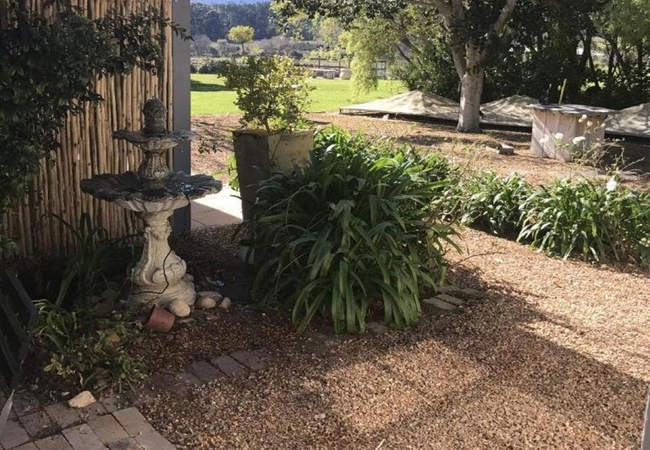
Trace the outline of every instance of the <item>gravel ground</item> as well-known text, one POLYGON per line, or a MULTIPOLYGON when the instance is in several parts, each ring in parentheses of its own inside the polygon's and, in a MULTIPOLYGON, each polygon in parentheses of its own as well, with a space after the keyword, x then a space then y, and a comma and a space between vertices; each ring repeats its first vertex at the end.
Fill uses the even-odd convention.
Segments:
MULTIPOLYGON (((171 440, 184 449, 378 449, 508 449, 638 449, 645 397, 650 379, 650 314, 650 281, 645 275, 548 258, 516 243, 467 229, 463 234, 466 251, 461 255, 451 255, 453 282, 486 291, 486 298, 460 314, 423 318, 421 325, 411 330, 358 337, 331 337, 315 332, 299 337, 282 326, 269 326, 263 336, 276 351, 276 358, 267 371, 194 389, 186 397, 162 396, 144 408, 145 415, 171 440)), ((223 321, 215 334, 238 336, 260 324, 223 321)))
MULTIPOLYGON (((177 371, 193 359, 208 358, 237 349, 267 347, 275 356, 268 370, 194 389, 183 397, 164 394, 141 408, 154 425, 182 449, 638 449, 646 393, 650 377, 650 283, 647 274, 549 258, 522 245, 472 230, 463 230, 463 254, 450 254, 450 280, 459 285, 481 289, 486 297, 458 314, 423 318, 420 325, 406 332, 333 337, 321 327, 301 336, 294 333, 285 315, 256 310, 238 301, 231 311, 200 315, 171 334, 141 343, 143 353, 157 352, 157 366, 177 371)), ((332 123, 373 136, 390 136, 425 149, 436 148, 471 168, 489 168, 505 174, 516 170, 534 183, 545 183, 558 176, 594 174, 586 168, 528 156, 529 133, 493 132, 461 137, 447 126, 315 113, 312 120, 332 123), (499 156, 484 147, 506 141, 516 146, 517 156, 499 156)), ((224 279, 226 285, 249 282, 244 269, 233 262, 232 228, 205 231, 179 242, 190 266, 200 270, 199 279, 224 279)), ((194 127, 203 137, 194 144, 194 172, 213 173, 222 169, 231 148, 229 130, 237 125, 238 116, 194 117, 194 127), (216 153, 198 154, 200 148, 218 148, 216 153)), ((628 152, 636 156, 648 148, 631 145, 628 152)), ((633 183, 647 188, 647 181, 640 179, 633 183)))

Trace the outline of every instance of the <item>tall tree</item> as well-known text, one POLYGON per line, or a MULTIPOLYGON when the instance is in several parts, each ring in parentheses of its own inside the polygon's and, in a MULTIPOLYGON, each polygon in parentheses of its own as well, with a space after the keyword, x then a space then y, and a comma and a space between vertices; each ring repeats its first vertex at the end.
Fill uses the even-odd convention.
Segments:
MULTIPOLYGON (((226 29, 224 25, 223 20, 219 13, 215 10, 211 8, 205 15, 203 19, 203 34, 207 35, 212 41, 225 37, 226 29)), ((193 33, 197 33, 197 31, 192 30, 193 33)))
POLYGON ((347 0, 274 0, 281 5, 280 9, 284 15, 291 15, 298 11, 305 11, 312 17, 318 15, 337 18, 347 23, 363 15, 370 17, 383 16, 389 18, 393 16, 408 4, 421 8, 425 14, 433 11, 438 15, 443 25, 443 31, 449 38, 451 45, 451 54, 461 85, 460 114, 457 129, 462 132, 480 132, 480 106, 485 74, 485 65, 488 47, 495 38, 501 36, 517 4, 517 0, 362 0, 354 2, 347 0))

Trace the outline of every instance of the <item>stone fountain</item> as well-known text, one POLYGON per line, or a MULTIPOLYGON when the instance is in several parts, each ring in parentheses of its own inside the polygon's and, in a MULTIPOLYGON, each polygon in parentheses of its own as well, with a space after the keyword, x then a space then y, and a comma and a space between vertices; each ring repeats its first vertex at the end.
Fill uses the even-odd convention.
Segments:
POLYGON ((151 99, 144 104, 144 128, 139 131, 120 130, 113 133, 114 138, 126 141, 143 150, 144 158, 137 171, 120 174, 101 174, 81 181, 81 187, 83 191, 103 200, 115 203, 124 208, 134 211, 144 222, 144 246, 142 257, 133 270, 131 277, 134 287, 129 300, 134 306, 145 307, 156 305, 163 307, 171 307, 171 311, 180 316, 189 314, 189 306, 194 304, 196 295, 193 283, 186 276, 186 263, 170 247, 168 240, 171 233, 170 217, 175 210, 186 206, 193 200, 221 190, 221 182, 207 175, 191 175, 181 172, 171 172, 166 163, 167 152, 176 146, 193 138, 195 134, 189 131, 169 132, 166 127, 167 113, 163 103, 158 99, 151 99))

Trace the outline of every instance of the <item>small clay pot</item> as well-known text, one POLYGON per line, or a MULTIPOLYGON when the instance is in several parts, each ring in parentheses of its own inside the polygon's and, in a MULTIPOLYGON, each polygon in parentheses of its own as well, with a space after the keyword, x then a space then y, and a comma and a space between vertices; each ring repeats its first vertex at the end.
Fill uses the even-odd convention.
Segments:
POLYGON ((148 321, 145 326, 147 328, 154 331, 163 332, 168 332, 172 327, 175 321, 175 316, 169 312, 167 310, 156 305, 154 305, 151 310, 150 316, 148 321))

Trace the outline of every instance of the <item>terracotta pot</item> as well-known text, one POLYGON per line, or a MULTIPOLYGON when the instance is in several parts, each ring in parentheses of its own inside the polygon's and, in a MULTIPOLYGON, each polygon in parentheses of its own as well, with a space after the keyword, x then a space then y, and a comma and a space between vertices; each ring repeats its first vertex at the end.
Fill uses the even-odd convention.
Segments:
POLYGON ((151 330, 161 332, 168 332, 172 327, 175 321, 175 316, 169 312, 167 310, 156 305, 154 305, 151 310, 150 316, 148 321, 145 327, 151 330))

